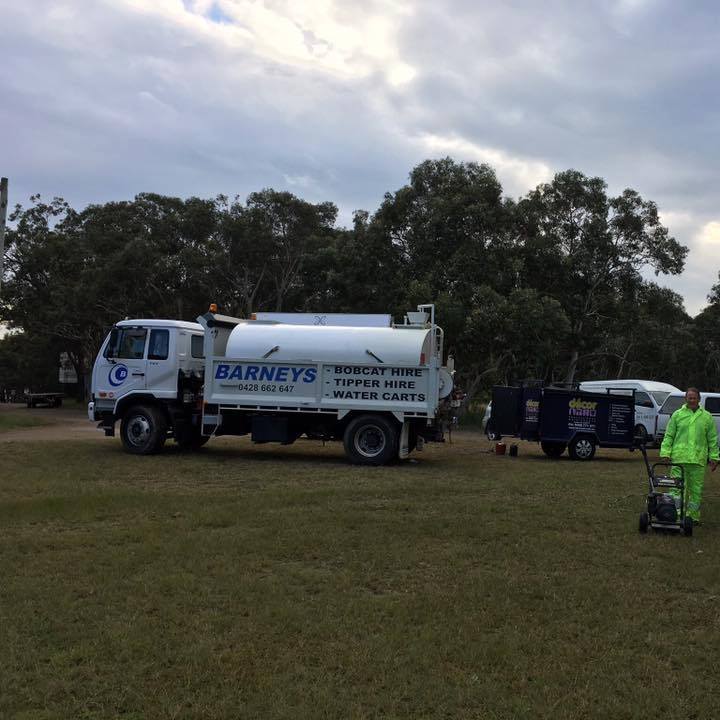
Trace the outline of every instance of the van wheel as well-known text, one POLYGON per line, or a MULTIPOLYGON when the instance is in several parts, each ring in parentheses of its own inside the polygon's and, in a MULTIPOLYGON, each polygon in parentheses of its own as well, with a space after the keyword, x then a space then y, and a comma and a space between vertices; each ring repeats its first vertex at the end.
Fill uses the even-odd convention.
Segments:
POLYGON ((383 416, 367 414, 357 417, 348 424, 343 437, 346 454, 352 463, 364 465, 384 465, 397 457, 398 447, 398 430, 396 424, 383 416))
POLYGON ((502 435, 495 429, 495 423, 490 418, 486 424, 485 433, 488 440, 493 441, 498 441, 502 439, 502 435))
POLYGON ((584 435, 577 435, 569 444, 569 455, 572 460, 587 461, 592 460, 595 454, 596 447, 592 438, 584 435))
POLYGON ((638 440, 643 444, 647 444, 649 440, 649 436, 645 428, 642 424, 637 424, 634 429, 634 438, 638 440))
POLYGON ((121 424, 121 439, 126 450, 132 454, 147 455, 158 452, 164 444, 167 436, 167 421, 158 407, 141 405, 130 408, 123 418, 121 424))

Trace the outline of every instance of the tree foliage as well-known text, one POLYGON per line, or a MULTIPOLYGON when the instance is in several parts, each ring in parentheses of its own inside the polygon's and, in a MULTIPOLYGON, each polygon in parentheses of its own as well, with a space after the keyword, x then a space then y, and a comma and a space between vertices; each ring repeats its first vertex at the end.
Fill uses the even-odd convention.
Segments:
POLYGON ((172 317, 192 320, 214 300, 229 314, 247 316, 258 310, 338 312, 391 312, 397 316, 417 303, 433 301, 446 335, 446 348, 455 356, 459 382, 473 395, 484 394, 492 383, 531 378, 553 381, 636 376, 720 389, 720 281, 711 289, 708 306, 694 321, 686 314, 679 295, 644 278, 648 271, 670 276, 682 271, 687 252, 660 222, 657 205, 629 189, 612 198, 604 181, 569 169, 518 199, 507 198, 491 166, 445 159, 424 161, 412 170, 406 185, 385 195, 377 212, 356 211, 350 228, 336 228, 337 208, 332 202, 310 203, 289 193, 266 188, 242 198, 184 199, 144 193, 129 201, 92 205, 78 212, 58 197, 49 203, 34 195, 27 207, 17 206, 10 217, 0 317, 24 333, 0 342, 0 372, 18 377, 19 359, 32 352, 43 356, 46 383, 56 376, 57 354, 67 352, 86 387, 96 351, 109 326, 123 317, 172 317))

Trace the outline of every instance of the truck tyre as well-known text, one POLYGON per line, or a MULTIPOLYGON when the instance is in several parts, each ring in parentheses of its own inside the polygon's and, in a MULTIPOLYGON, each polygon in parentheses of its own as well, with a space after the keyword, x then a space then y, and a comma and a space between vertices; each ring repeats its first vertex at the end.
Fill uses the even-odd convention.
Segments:
POLYGON ((398 430, 396 424, 384 416, 368 414, 354 418, 347 426, 343 437, 345 452, 352 463, 364 465, 381 465, 386 464, 397 457, 398 449, 398 430))
POLYGON ((577 435, 570 441, 568 450, 570 458, 574 460, 585 461, 592 460, 595 454, 596 446, 593 438, 586 435, 577 435))
POLYGON ((548 457, 553 458, 558 458, 564 453, 567 446, 566 443, 559 442, 541 441, 541 447, 543 451, 548 457))
POLYGON ((122 418, 121 427, 121 437, 123 445, 128 452, 141 455, 148 455, 158 452, 165 443, 167 432, 167 421, 160 409, 151 405, 138 405, 129 409, 122 418))

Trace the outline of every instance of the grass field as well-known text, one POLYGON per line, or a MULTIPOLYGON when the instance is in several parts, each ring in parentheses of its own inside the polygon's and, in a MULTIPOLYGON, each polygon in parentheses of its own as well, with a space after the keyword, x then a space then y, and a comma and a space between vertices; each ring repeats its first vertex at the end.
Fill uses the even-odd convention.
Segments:
POLYGON ((305 441, 288 448, 221 440, 192 456, 169 449, 161 456, 137 459, 121 452, 118 440, 0 444, 0 718, 556 718, 719 717, 715 690, 720 669, 720 496, 715 475, 706 483, 705 525, 691 538, 636 533, 645 484, 639 455, 605 450, 590 464, 546 460, 533 445, 521 444, 519 458, 494 456, 480 434, 458 433, 452 445, 431 446, 412 463, 380 469, 348 467, 338 446, 305 441))
POLYGON ((17 412, 10 413, 0 413, 0 433, 16 429, 35 427, 42 426, 48 424, 47 420, 34 415, 24 414, 17 412))

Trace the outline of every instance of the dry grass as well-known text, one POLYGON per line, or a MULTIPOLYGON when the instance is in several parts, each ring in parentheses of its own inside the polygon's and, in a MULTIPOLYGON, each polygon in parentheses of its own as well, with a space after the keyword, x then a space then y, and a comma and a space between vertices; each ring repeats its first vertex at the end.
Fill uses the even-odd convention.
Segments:
POLYGON ((338 446, 305 441, 288 448, 221 439, 194 456, 169 450, 159 457, 137 458, 121 453, 118 441, 3 444, 0 462, 0 718, 632 718, 670 709, 669 716, 716 718, 715 692, 720 641, 720 505, 714 481, 707 484, 704 527, 692 538, 638 534, 635 528, 645 486, 640 457, 626 452, 603 450, 595 462, 548 461, 532 445, 521 444, 520 458, 491 456, 481 435, 460 432, 452 445, 429 447, 415 462, 381 469, 348 467, 338 446))

